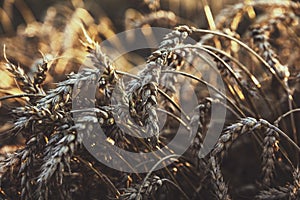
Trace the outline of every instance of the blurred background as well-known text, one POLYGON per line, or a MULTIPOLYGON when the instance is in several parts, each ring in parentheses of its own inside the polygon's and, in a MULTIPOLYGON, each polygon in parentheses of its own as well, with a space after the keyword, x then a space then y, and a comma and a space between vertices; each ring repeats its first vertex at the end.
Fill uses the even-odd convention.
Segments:
MULTIPOLYGON (((49 7, 58 7, 68 5, 71 7, 84 7, 91 12, 92 12, 95 17, 101 17, 106 16, 111 19, 117 31, 123 30, 125 26, 125 14, 128 9, 135 9, 142 14, 150 13, 147 4, 149 2, 159 2, 156 0, 88 0, 84 1, 78 0, 49 0, 45 1, 33 0, 0 0, 0 15, 1 22, 0 31, 1 35, 13 35, 19 25, 31 23, 36 20, 41 21, 43 20, 49 7)), ((210 7, 213 14, 217 14, 220 10, 224 8, 229 4, 240 2, 239 0, 185 0, 186 1, 178 0, 160 0, 160 7, 163 10, 173 11, 178 16, 184 19, 190 19, 195 24, 200 27, 205 27, 207 24, 203 10, 203 4, 207 3, 210 7)))

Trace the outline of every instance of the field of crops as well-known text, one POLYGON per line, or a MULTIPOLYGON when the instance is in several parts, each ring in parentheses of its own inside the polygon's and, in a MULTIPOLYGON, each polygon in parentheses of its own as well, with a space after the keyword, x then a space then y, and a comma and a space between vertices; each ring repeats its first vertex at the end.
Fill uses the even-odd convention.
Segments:
POLYGON ((296 1, 282 0, 267 1, 259 0, 236 1, 232 0, 215 1, 211 0, 97 0, 93 1, 75 0, 51 0, 47 1, 27 0, 1 0, 0 5, 0 199, 44 200, 73 199, 138 199, 251 200, 296 200, 300 198, 300 105, 300 3, 296 1))

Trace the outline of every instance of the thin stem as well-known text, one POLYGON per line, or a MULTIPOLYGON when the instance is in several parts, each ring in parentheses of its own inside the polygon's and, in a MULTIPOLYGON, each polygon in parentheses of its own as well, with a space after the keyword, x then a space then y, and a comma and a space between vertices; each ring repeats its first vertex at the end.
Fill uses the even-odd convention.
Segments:
MULTIPOLYGON (((222 59, 217 55, 208 49, 205 48, 201 46, 189 45, 185 45, 177 48, 193 48, 202 50, 210 55, 222 63, 230 73, 235 80, 241 89, 243 91, 241 92, 246 91, 246 90, 230 66, 222 59)), ((260 117, 253 103, 250 99, 246 98, 245 99, 254 111, 257 118, 261 118, 260 117)), ((245 96, 244 93, 243 96, 245 96)))
POLYGON ((275 126, 278 126, 279 122, 284 118, 289 115, 296 112, 300 112, 300 108, 296 108, 298 109, 294 109, 290 110, 287 112, 278 117, 274 122, 275 126))
POLYGON ((11 98, 15 98, 30 97, 45 97, 45 95, 41 94, 30 94, 22 93, 24 94, 9 95, 1 97, 0 96, 0 101, 3 101, 11 98))
POLYGON ((289 91, 288 90, 285 85, 279 77, 278 75, 272 67, 257 53, 246 44, 239 40, 229 35, 223 33, 219 31, 214 31, 202 29, 193 28, 193 32, 198 33, 207 34, 211 34, 219 36, 224 37, 233 41, 237 43, 244 48, 249 52, 255 56, 258 60, 262 62, 267 69, 273 74, 276 79, 285 90, 285 91, 289 91))
POLYGON ((159 108, 156 109, 159 111, 165 113, 172 117, 179 122, 189 131, 190 131, 190 129, 186 123, 177 116, 170 112, 166 110, 159 108))
POLYGON ((189 200, 190 199, 184 191, 176 184, 172 181, 168 179, 164 178, 162 179, 161 180, 161 181, 170 183, 172 185, 178 189, 183 195, 187 200, 189 200))
POLYGON ((190 78, 196 80, 210 88, 215 92, 219 94, 230 103, 230 105, 234 108, 244 117, 246 117, 246 116, 243 112, 243 111, 238 108, 226 95, 221 92, 216 88, 212 85, 205 81, 197 77, 185 72, 180 71, 166 70, 162 70, 162 73, 170 73, 179 74, 190 78))
POLYGON ((89 162, 83 159, 79 156, 77 156, 75 157, 79 159, 77 160, 79 160, 83 163, 93 171, 108 185, 112 191, 113 192, 118 196, 120 196, 120 192, 119 191, 107 176, 95 168, 92 164, 92 163, 89 162))
POLYGON ((255 85, 263 99, 266 103, 269 109, 275 112, 274 108, 272 107, 270 103, 267 99, 265 94, 261 88, 261 84, 260 83, 252 73, 248 70, 246 66, 245 66, 237 59, 232 56, 224 51, 208 45, 202 45, 204 48, 212 50, 227 57, 232 61, 237 64, 237 65, 246 75, 252 82, 255 85))

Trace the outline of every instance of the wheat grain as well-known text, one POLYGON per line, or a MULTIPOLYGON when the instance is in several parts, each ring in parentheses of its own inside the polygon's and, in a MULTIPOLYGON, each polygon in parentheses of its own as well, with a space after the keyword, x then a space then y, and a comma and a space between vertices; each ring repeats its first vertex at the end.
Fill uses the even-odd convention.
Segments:
POLYGON ((264 139, 262 157, 262 164, 263 182, 264 184, 269 186, 274 177, 275 163, 276 161, 275 152, 279 150, 278 147, 278 139, 277 141, 278 136, 274 131, 269 129, 269 130, 266 131, 266 135, 264 139))
POLYGON ((217 199, 222 200, 230 200, 231 198, 228 193, 228 189, 223 179, 223 176, 221 172, 220 166, 218 162, 214 156, 211 156, 209 161, 210 163, 211 168, 210 172, 213 180, 214 190, 214 191, 216 194, 217 199))

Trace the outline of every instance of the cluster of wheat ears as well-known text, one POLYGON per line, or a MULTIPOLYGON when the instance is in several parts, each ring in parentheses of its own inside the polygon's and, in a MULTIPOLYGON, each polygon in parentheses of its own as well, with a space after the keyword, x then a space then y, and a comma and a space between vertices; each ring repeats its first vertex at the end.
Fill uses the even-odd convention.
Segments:
MULTIPOLYGON (((13 33, 0 38, 1 51, 0 114, 0 143, 2 147, 0 161, 0 199, 185 199, 300 199, 300 172, 298 167, 300 160, 299 110, 300 92, 299 80, 300 76, 300 4, 292 1, 247 1, 226 7, 213 18, 209 5, 203 0, 203 12, 208 22, 208 28, 198 28, 197 23, 170 10, 164 10, 158 0, 147 0, 139 2, 144 8, 143 14, 135 9, 126 9, 124 30, 156 26, 172 28, 159 42, 158 49, 152 49, 147 58, 137 52, 126 54, 116 61, 101 48, 101 42, 117 33, 111 19, 102 13, 101 4, 93 4, 73 0, 59 3, 47 8, 43 21, 35 20, 29 6, 21 1, 5 1, 0 9, 0 22, 5 33, 13 33), (113 169, 100 162, 91 154, 79 133, 84 131, 83 137, 93 138, 93 145, 106 145, 105 151, 97 152, 97 157, 110 164, 116 156, 123 157, 111 147, 116 146, 130 152, 157 152, 167 145, 178 133, 179 125, 189 132, 196 132, 188 149, 181 155, 172 155, 172 145, 162 152, 156 165, 166 163, 161 169, 150 168, 144 169, 144 173, 126 172, 113 169), (219 123, 211 120, 213 105, 227 110, 224 126, 211 151, 205 155, 201 154, 207 130, 219 123), (189 114, 183 110, 180 99, 190 95, 191 89, 197 95, 197 105, 189 114), (95 99, 84 99, 73 91, 88 90, 87 84, 96 85, 95 99), (13 9, 17 9, 26 23, 15 31, 12 21, 13 9), (215 70, 221 75, 225 90, 218 90, 216 79, 209 74, 215 70), (183 93, 183 80, 190 80, 190 90, 183 93), (99 137, 95 125, 100 125, 107 138, 99 137), (138 72, 133 74, 132 69, 142 62, 146 62, 138 72), (206 73, 196 72, 192 67, 198 63, 206 73), (80 101, 82 108, 72 109, 73 101, 80 101), (159 120, 162 113, 167 118, 162 127, 159 120), (74 122, 74 112, 80 112, 80 118, 74 122), (140 133, 151 134, 148 138, 138 137, 140 133), (86 109, 85 104, 93 103, 94 108, 86 109), (187 38, 193 38, 197 43, 189 43, 187 38), (112 104, 115 92, 119 98, 112 104), (124 114, 125 109, 129 114, 124 114)), ((126 161, 118 164, 134 169, 126 158, 120 158, 126 161)), ((180 142, 173 148, 180 148, 180 142)), ((115 48, 122 48, 119 43, 115 48)))

